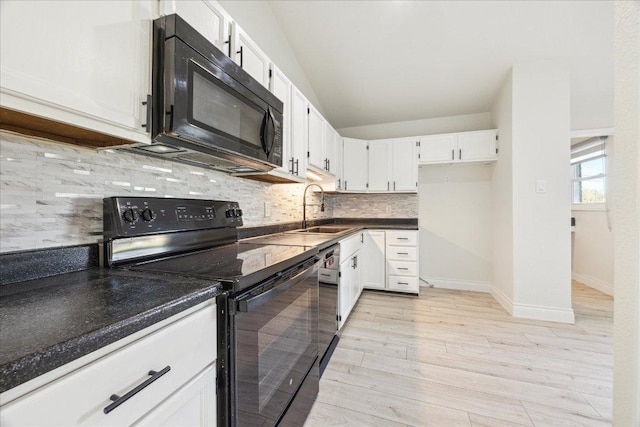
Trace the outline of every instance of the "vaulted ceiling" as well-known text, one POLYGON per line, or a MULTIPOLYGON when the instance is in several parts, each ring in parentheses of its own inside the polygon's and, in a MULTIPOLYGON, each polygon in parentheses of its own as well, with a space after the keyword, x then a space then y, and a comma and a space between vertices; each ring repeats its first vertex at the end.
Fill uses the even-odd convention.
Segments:
POLYGON ((565 60, 571 71, 571 117, 573 130, 613 126, 613 1, 313 1, 304 1, 269 1, 272 10, 313 88, 330 123, 339 128, 485 112, 490 111, 492 103, 511 66, 516 63, 541 60, 565 60))

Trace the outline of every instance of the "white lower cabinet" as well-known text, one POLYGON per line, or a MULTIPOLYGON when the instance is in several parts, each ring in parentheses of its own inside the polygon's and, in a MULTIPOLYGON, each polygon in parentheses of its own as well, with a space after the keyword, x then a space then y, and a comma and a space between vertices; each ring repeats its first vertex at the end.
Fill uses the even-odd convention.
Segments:
POLYGON ((47 426, 97 425, 126 426, 140 422, 149 425, 213 426, 216 422, 216 383, 215 364, 217 347, 216 332, 216 313, 215 304, 210 304, 205 307, 149 334, 60 377, 0 407, 0 426, 47 426))
POLYGON ((362 282, 362 277, 361 250, 364 240, 364 231, 362 231, 339 242, 340 246, 340 265, 339 269, 340 273, 339 284, 338 307, 338 329, 341 329, 357 301, 363 289, 362 282))
POLYGON ((137 423, 138 426, 165 426, 169 427, 182 426, 195 426, 204 427, 216 425, 216 363, 208 367, 169 398, 137 423))
POLYGON ((390 230, 384 231, 374 230, 365 232, 364 244, 362 249, 363 283, 365 289, 372 289, 419 294, 417 231, 409 230, 390 230))
POLYGON ((387 270, 388 275, 387 280, 387 290, 394 291, 419 294, 418 265, 418 232, 410 230, 395 230, 386 232, 386 248, 387 270))
POLYGON ((364 242, 361 251, 362 255, 362 259, 361 263, 363 272, 363 287, 367 289, 380 289, 382 290, 386 288, 386 268, 385 245, 385 231, 375 230, 371 230, 364 233, 364 242))

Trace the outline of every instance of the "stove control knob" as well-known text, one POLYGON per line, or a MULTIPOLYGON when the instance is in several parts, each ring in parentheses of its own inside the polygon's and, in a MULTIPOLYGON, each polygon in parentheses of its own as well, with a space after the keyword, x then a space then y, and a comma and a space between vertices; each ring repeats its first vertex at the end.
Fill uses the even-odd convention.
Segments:
POLYGON ((227 209, 225 212, 225 216, 228 218, 232 218, 234 215, 233 209, 227 209))
POLYGON ((236 209, 236 213, 237 215, 235 216, 239 217, 242 217, 243 213, 241 209, 237 208, 239 209, 236 209))
POLYGON ((153 220, 157 217, 157 214, 152 209, 148 208, 142 211, 141 214, 144 221, 149 222, 153 220))
POLYGON ((138 221, 138 214, 136 210, 130 208, 126 210, 125 210, 122 216, 125 221, 130 224, 133 224, 138 221))

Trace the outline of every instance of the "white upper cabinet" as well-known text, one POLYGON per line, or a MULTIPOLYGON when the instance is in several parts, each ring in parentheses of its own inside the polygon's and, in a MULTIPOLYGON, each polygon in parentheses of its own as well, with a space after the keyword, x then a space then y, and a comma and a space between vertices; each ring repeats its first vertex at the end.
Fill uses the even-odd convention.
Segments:
POLYGON ((151 36, 154 1, 122 1, 59 2, 47 1, 2 1, 0 17, 0 86, 1 106, 137 142, 150 142, 150 137, 142 125, 146 123, 146 108, 142 104, 150 92, 151 36))
POLYGON ((493 161, 497 159, 497 130, 485 130, 483 131, 478 131, 448 134, 424 136, 420 138, 420 153, 419 160, 420 164, 451 163, 485 161, 493 161))
POLYGON ((462 161, 472 161, 495 160, 497 157, 497 130, 489 130, 487 131, 466 132, 458 134, 458 158, 462 161))
POLYGON ((446 163, 455 161, 455 151, 457 147, 457 134, 446 134, 442 135, 435 135, 425 136, 420 138, 420 146, 419 163, 446 163))
POLYGON ((269 75, 270 61, 268 57, 248 35, 240 28, 236 22, 232 22, 232 36, 234 43, 232 47, 233 54, 232 59, 238 64, 250 75, 264 86, 268 88, 269 82, 269 75))
POLYGON ((368 163, 368 191, 390 191, 393 179, 391 174, 392 162, 392 140, 378 140, 369 142, 368 163))
POLYGON ((367 148, 368 142, 363 140, 359 140, 350 138, 343 138, 343 191, 367 191, 368 159, 367 148))
POLYGON ((307 111, 308 105, 308 101, 300 91, 292 84, 291 89, 291 145, 292 149, 291 158, 293 174, 301 178, 306 177, 308 142, 308 115, 307 111))
POLYGON ((228 56, 231 56, 231 18, 221 7, 218 3, 212 0, 193 0, 189 1, 173 0, 160 0, 160 15, 177 14, 198 31, 202 35, 207 38, 210 42, 228 56))
POLYGON ((314 167, 321 170, 325 170, 324 159, 325 159, 323 147, 324 143, 325 121, 322 115, 309 103, 308 110, 308 130, 309 134, 308 139, 308 166, 314 167))
POLYGON ((392 173, 393 181, 391 190, 400 192, 409 191, 413 192, 417 191, 418 172, 417 153, 417 138, 405 138, 407 139, 394 140, 392 144, 392 163, 393 161, 392 173))
POLYGON ((327 121, 325 121, 324 144, 324 149, 325 157, 324 164, 326 172, 332 175, 336 175, 336 162, 337 158, 336 153, 336 142, 338 137, 337 133, 327 121))
POLYGON ((332 172, 335 174, 335 190, 339 191, 343 189, 343 139, 336 131, 334 135, 335 139, 335 155, 334 159, 331 163, 331 167, 334 168, 332 172))
POLYGON ((282 71, 272 63, 271 65, 269 90, 283 102, 282 144, 283 146, 282 154, 283 164, 278 170, 283 173, 289 174, 293 174, 293 151, 291 133, 291 108, 292 84, 282 71))

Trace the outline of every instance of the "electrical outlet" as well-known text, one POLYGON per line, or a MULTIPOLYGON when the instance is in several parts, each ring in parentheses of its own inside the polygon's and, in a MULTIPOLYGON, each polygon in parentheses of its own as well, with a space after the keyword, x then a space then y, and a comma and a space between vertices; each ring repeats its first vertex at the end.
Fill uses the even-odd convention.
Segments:
POLYGON ((264 202, 264 217, 267 218, 271 216, 271 206, 270 202, 264 202))
POLYGON ((313 206, 313 213, 316 214, 319 212, 319 207, 317 206, 313 206))

